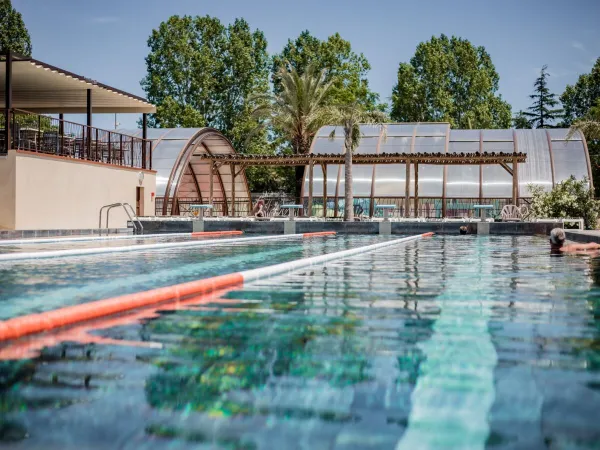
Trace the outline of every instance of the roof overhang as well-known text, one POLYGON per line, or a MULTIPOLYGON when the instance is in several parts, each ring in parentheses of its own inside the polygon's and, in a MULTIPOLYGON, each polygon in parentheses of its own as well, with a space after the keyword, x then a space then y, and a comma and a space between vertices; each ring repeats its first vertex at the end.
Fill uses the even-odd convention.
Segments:
MULTIPOLYGON (((92 113, 156 113, 156 107, 142 98, 34 59, 14 56, 12 66, 12 76, 13 108, 39 113, 87 113, 87 90, 92 89, 92 113)), ((5 57, 2 57, 0 63, 0 107, 5 108, 5 90, 6 70, 5 57)))

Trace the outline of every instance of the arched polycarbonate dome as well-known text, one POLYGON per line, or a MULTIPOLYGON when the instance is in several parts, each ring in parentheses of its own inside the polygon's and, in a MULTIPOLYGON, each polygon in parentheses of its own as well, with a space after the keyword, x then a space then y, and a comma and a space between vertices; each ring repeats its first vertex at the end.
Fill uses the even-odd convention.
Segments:
MULTIPOLYGON (((189 204, 210 203, 210 161, 198 157, 202 155, 214 155, 235 154, 235 150, 229 140, 217 130, 212 128, 165 128, 163 129, 147 129, 147 136, 152 142, 152 169, 157 171, 156 184, 157 214, 168 215, 181 214, 189 210, 189 204)), ((235 175, 235 189, 233 184, 232 167, 228 165, 221 165, 215 169, 213 177, 213 203, 216 214, 229 215, 234 210, 241 215, 251 209, 248 185, 244 170, 235 175), (234 200, 236 205, 233 209, 234 200)), ((141 136, 142 130, 124 130, 121 132, 136 136, 141 136)))
MULTIPOLYGON (((527 154, 527 162, 519 164, 519 198, 531 197, 528 185, 532 184, 539 185, 549 190, 558 183, 572 176, 578 179, 585 177, 591 180, 591 168, 585 138, 579 133, 567 140, 568 129, 451 130, 448 123, 424 123, 420 124, 387 124, 383 127, 361 125, 362 139, 354 154, 405 153, 437 153, 522 152, 527 154)), ((512 194, 512 176, 499 165, 419 165, 419 196, 424 198, 471 199, 510 199, 512 194)), ((404 164, 358 165, 353 166, 353 192, 356 197, 395 198, 404 197, 406 169, 404 164)), ((334 138, 330 136, 335 127, 328 126, 321 129, 314 140, 311 152, 317 154, 344 153, 343 129, 336 127, 334 138)), ((344 188, 344 171, 341 165, 327 165, 327 197, 343 198, 344 188)), ((313 175, 313 196, 323 196, 323 174, 321 166, 315 165, 313 175)), ((304 196, 308 196, 308 167, 304 184, 304 196)), ((414 180, 414 167, 411 167, 411 180, 414 180)), ((410 193, 414 196, 414 187, 411 182, 410 193)))

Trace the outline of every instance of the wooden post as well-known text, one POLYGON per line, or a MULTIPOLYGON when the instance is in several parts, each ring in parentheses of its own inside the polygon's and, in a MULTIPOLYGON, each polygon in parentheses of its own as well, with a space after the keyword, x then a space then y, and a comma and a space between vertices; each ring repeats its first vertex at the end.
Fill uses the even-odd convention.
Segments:
POLYGON ((414 167, 415 172, 414 187, 414 214, 416 218, 419 216, 419 207, 418 209, 419 203, 419 188, 418 184, 419 178, 418 172, 419 164, 415 162, 414 167))
POLYGON ((513 205, 518 206, 519 189, 518 178, 518 162, 517 157, 513 157, 513 182, 512 197, 513 205))
POLYGON ((322 166, 323 178, 323 218, 327 218, 327 165, 322 163, 321 168, 322 166))
POLYGON ((313 182, 314 162, 312 158, 310 159, 309 168, 309 183, 308 204, 308 209, 307 213, 308 217, 312 217, 313 207, 313 182))
POLYGON ((235 205, 235 164, 231 163, 230 167, 231 171, 232 185, 231 190, 231 194, 232 204, 231 211, 232 217, 235 217, 236 210, 235 205))
POLYGON ((405 189, 405 212, 404 216, 407 218, 410 217, 410 160, 406 160, 406 166, 405 189))
MULTIPOLYGON (((211 159, 210 161, 209 176, 209 204, 215 206, 213 205, 214 187, 214 163, 211 159)), ((212 217, 213 213, 213 209, 210 209, 210 211, 209 216, 212 217)))

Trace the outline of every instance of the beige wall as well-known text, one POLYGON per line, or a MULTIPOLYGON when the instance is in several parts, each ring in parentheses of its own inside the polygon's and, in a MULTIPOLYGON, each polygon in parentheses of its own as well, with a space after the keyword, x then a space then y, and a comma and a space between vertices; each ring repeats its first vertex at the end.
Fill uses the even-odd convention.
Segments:
MULTIPOLYGON (((7 219, 1 226, 20 230, 33 229, 89 229, 98 227, 98 216, 100 208, 107 204, 119 202, 129 202, 135 210, 136 204, 136 187, 143 187, 143 212, 147 215, 154 215, 154 200, 150 195, 156 192, 156 179, 155 172, 121 167, 26 152, 10 151, 8 159, 0 162, 0 175, 6 171, 11 174, 10 168, 2 168, 3 163, 13 164, 12 173, 16 173, 14 195, 14 225, 7 219), (141 186, 139 180, 140 171, 145 174, 141 186)), ((121 208, 111 210, 109 227, 114 228, 126 228, 127 217, 121 208)), ((6 178, 2 177, 0 183, 4 186, 6 178)))

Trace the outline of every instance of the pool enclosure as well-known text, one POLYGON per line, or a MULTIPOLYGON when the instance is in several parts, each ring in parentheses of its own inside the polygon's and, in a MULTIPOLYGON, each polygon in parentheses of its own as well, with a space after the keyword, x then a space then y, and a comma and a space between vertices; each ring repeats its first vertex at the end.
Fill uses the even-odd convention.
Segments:
MULTIPOLYGON (((548 190, 571 175, 578 179, 586 178, 591 181, 591 167, 585 139, 579 132, 567 141, 568 129, 534 129, 454 130, 446 123, 421 123, 417 124, 387 124, 383 127, 365 125, 361 127, 362 139, 354 154, 413 153, 506 153, 521 152, 527 154, 527 160, 518 167, 518 203, 527 204, 531 196, 529 184, 539 185, 548 190)), ((368 215, 374 211, 373 206, 379 204, 395 204, 401 215, 436 218, 472 215, 472 206, 478 203, 495 205, 494 212, 498 214, 503 205, 512 203, 512 177, 501 165, 419 165, 418 192, 418 206, 416 212, 413 200, 408 202, 411 211, 405 211, 405 194, 406 168, 404 164, 353 165, 353 189, 356 213, 368 215)), ((344 165, 326 164, 327 217, 343 217, 344 199, 344 165)), ((344 139, 342 127, 336 127, 334 137, 330 136, 335 127, 329 126, 321 128, 313 142, 311 152, 315 154, 344 154, 344 139)), ((323 168, 315 164, 313 175, 313 202, 312 215, 323 216, 323 168)), ((304 203, 308 205, 308 166, 303 189, 304 203)), ((415 179, 414 167, 410 167, 409 194, 414 197, 414 185, 410 181, 415 179)))
MULTIPOLYGON (((220 132, 212 128, 159 128, 147 130, 147 139, 152 141, 152 168, 157 171, 156 178, 156 198, 155 205, 156 215, 189 215, 191 204, 205 203, 214 204, 214 215, 235 216, 247 216, 252 209, 247 180, 244 171, 229 165, 212 164, 209 160, 198 158, 202 155, 222 155, 235 154, 235 150, 229 140, 220 132)), ((143 130, 121 130, 135 136, 139 135, 143 130)))

